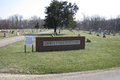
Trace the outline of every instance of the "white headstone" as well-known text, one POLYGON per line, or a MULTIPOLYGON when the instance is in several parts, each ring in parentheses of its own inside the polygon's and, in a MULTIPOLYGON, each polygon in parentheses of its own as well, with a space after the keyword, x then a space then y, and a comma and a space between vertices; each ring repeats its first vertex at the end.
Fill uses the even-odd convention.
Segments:
POLYGON ((17 32, 16 35, 19 35, 19 32, 17 32))
POLYGON ((0 31, 1 33, 1 29, 0 31))
POLYGON ((52 36, 53 37, 54 37, 53 33, 52 36))

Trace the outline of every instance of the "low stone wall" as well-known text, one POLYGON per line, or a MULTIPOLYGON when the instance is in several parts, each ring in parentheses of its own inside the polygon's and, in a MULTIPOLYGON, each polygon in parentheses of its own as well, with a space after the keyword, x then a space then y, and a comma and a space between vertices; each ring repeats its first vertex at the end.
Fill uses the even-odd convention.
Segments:
POLYGON ((84 37, 81 36, 79 37, 36 37, 36 52, 47 51, 55 51, 68 50, 72 50, 85 49, 85 37, 83 36, 84 37))

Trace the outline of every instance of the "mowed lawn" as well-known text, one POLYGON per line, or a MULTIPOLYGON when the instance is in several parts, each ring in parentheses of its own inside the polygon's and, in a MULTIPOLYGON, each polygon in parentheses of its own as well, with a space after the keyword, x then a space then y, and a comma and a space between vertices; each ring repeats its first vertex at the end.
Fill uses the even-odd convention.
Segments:
MULTIPOLYGON (((114 37, 111 33, 111 35, 106 35, 106 38, 102 38, 103 34, 101 33, 99 37, 95 35, 98 33, 92 32, 92 35, 88 34, 88 32, 84 33, 82 32, 84 31, 75 31, 71 32, 67 30, 63 30, 59 35, 59 32, 57 36, 77 36, 79 33, 81 36, 85 36, 86 40, 89 39, 93 42, 89 43, 85 42, 85 49, 77 50, 58 51, 40 52, 34 52, 32 54, 32 47, 31 45, 27 45, 27 53, 24 53, 24 41, 22 41, 3 47, 0 48, 0 72, 3 73, 10 73, 27 74, 50 74, 61 73, 76 72, 93 70, 104 69, 109 68, 120 67, 120 35, 117 33, 114 37)), ((52 32, 51 34, 43 35, 46 36, 51 36, 52 32)), ((34 51, 35 51, 35 43, 34 44, 34 51)), ((34 41, 35 42, 35 38, 34 41)))

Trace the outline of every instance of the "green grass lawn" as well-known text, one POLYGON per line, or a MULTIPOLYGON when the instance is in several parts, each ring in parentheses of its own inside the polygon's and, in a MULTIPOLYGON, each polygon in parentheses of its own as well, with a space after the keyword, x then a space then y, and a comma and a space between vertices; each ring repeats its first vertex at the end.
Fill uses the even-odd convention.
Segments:
MULTIPOLYGON (((102 34, 98 34, 101 36, 99 37, 95 35, 98 35, 93 32, 92 35, 88 34, 88 32, 84 33, 82 32, 84 31, 74 31, 74 33, 71 32, 67 30, 63 30, 59 35, 59 32, 57 36, 77 36, 79 33, 81 36, 85 36, 86 39, 89 39, 93 42, 89 43, 85 43, 85 49, 77 50, 59 51, 40 52, 35 52, 32 53, 32 47, 31 45, 27 45, 27 53, 24 53, 24 41, 22 41, 3 47, 0 48, 0 72, 3 73, 9 73, 28 74, 45 74, 64 73, 73 72, 84 71, 93 70, 104 69, 109 68, 120 67, 120 35, 118 34, 115 35, 117 36, 110 35, 106 35, 106 38, 102 38, 102 34)), ((54 33, 50 33, 43 36, 52 36, 50 35, 54 33)), ((35 51, 35 43, 34 44, 34 51, 35 51)), ((35 42, 35 38, 34 41, 35 42)))

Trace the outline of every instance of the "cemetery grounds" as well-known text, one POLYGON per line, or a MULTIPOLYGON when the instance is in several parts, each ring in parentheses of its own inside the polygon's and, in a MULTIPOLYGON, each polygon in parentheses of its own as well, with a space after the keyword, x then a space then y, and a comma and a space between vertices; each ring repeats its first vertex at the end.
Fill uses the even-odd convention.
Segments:
POLYGON ((32 34, 32 33, 37 33, 40 32, 40 30, 41 30, 41 32, 45 31, 43 29, 0 29, 0 39, 9 38, 9 37, 15 37, 15 36, 19 36, 19 35, 32 34), (6 32, 8 36, 8 37, 4 37, 4 33, 6 32), (19 31, 19 35, 17 35, 17 33, 19 31), (14 31, 14 33, 12 34, 12 31, 14 31), (4 31, 3 33, 2 31, 4 31), (37 30, 39 30, 37 31, 37 30), (7 32, 6 31, 7 31, 7 32), (32 32, 33 31, 33 32, 32 32))
MULTIPOLYGON (((91 41, 91 43, 85 43, 85 49, 76 50, 58 51, 40 52, 35 52, 35 36, 34 39, 34 51, 32 54, 32 47, 31 45, 27 45, 27 51, 28 52, 24 53, 24 41, 17 42, 4 47, 1 47, 0 50, 0 73, 4 73, 21 74, 48 74, 63 73, 76 72, 94 70, 106 69, 109 68, 120 67, 120 35, 117 33, 114 37, 113 34, 109 35, 106 35, 106 38, 103 38, 103 34, 102 33, 98 33, 92 32, 92 34, 88 34, 89 32, 85 31, 87 32, 73 30, 73 32, 72 32, 68 30, 63 30, 60 34, 59 31, 57 31, 58 35, 56 36, 78 36, 76 35, 80 34, 80 36, 85 36, 86 41, 88 39, 92 40, 91 41), (96 36, 98 34, 101 36, 96 36)), ((50 36, 54 33, 50 33, 48 34, 39 36, 41 37, 46 36, 50 36)))

